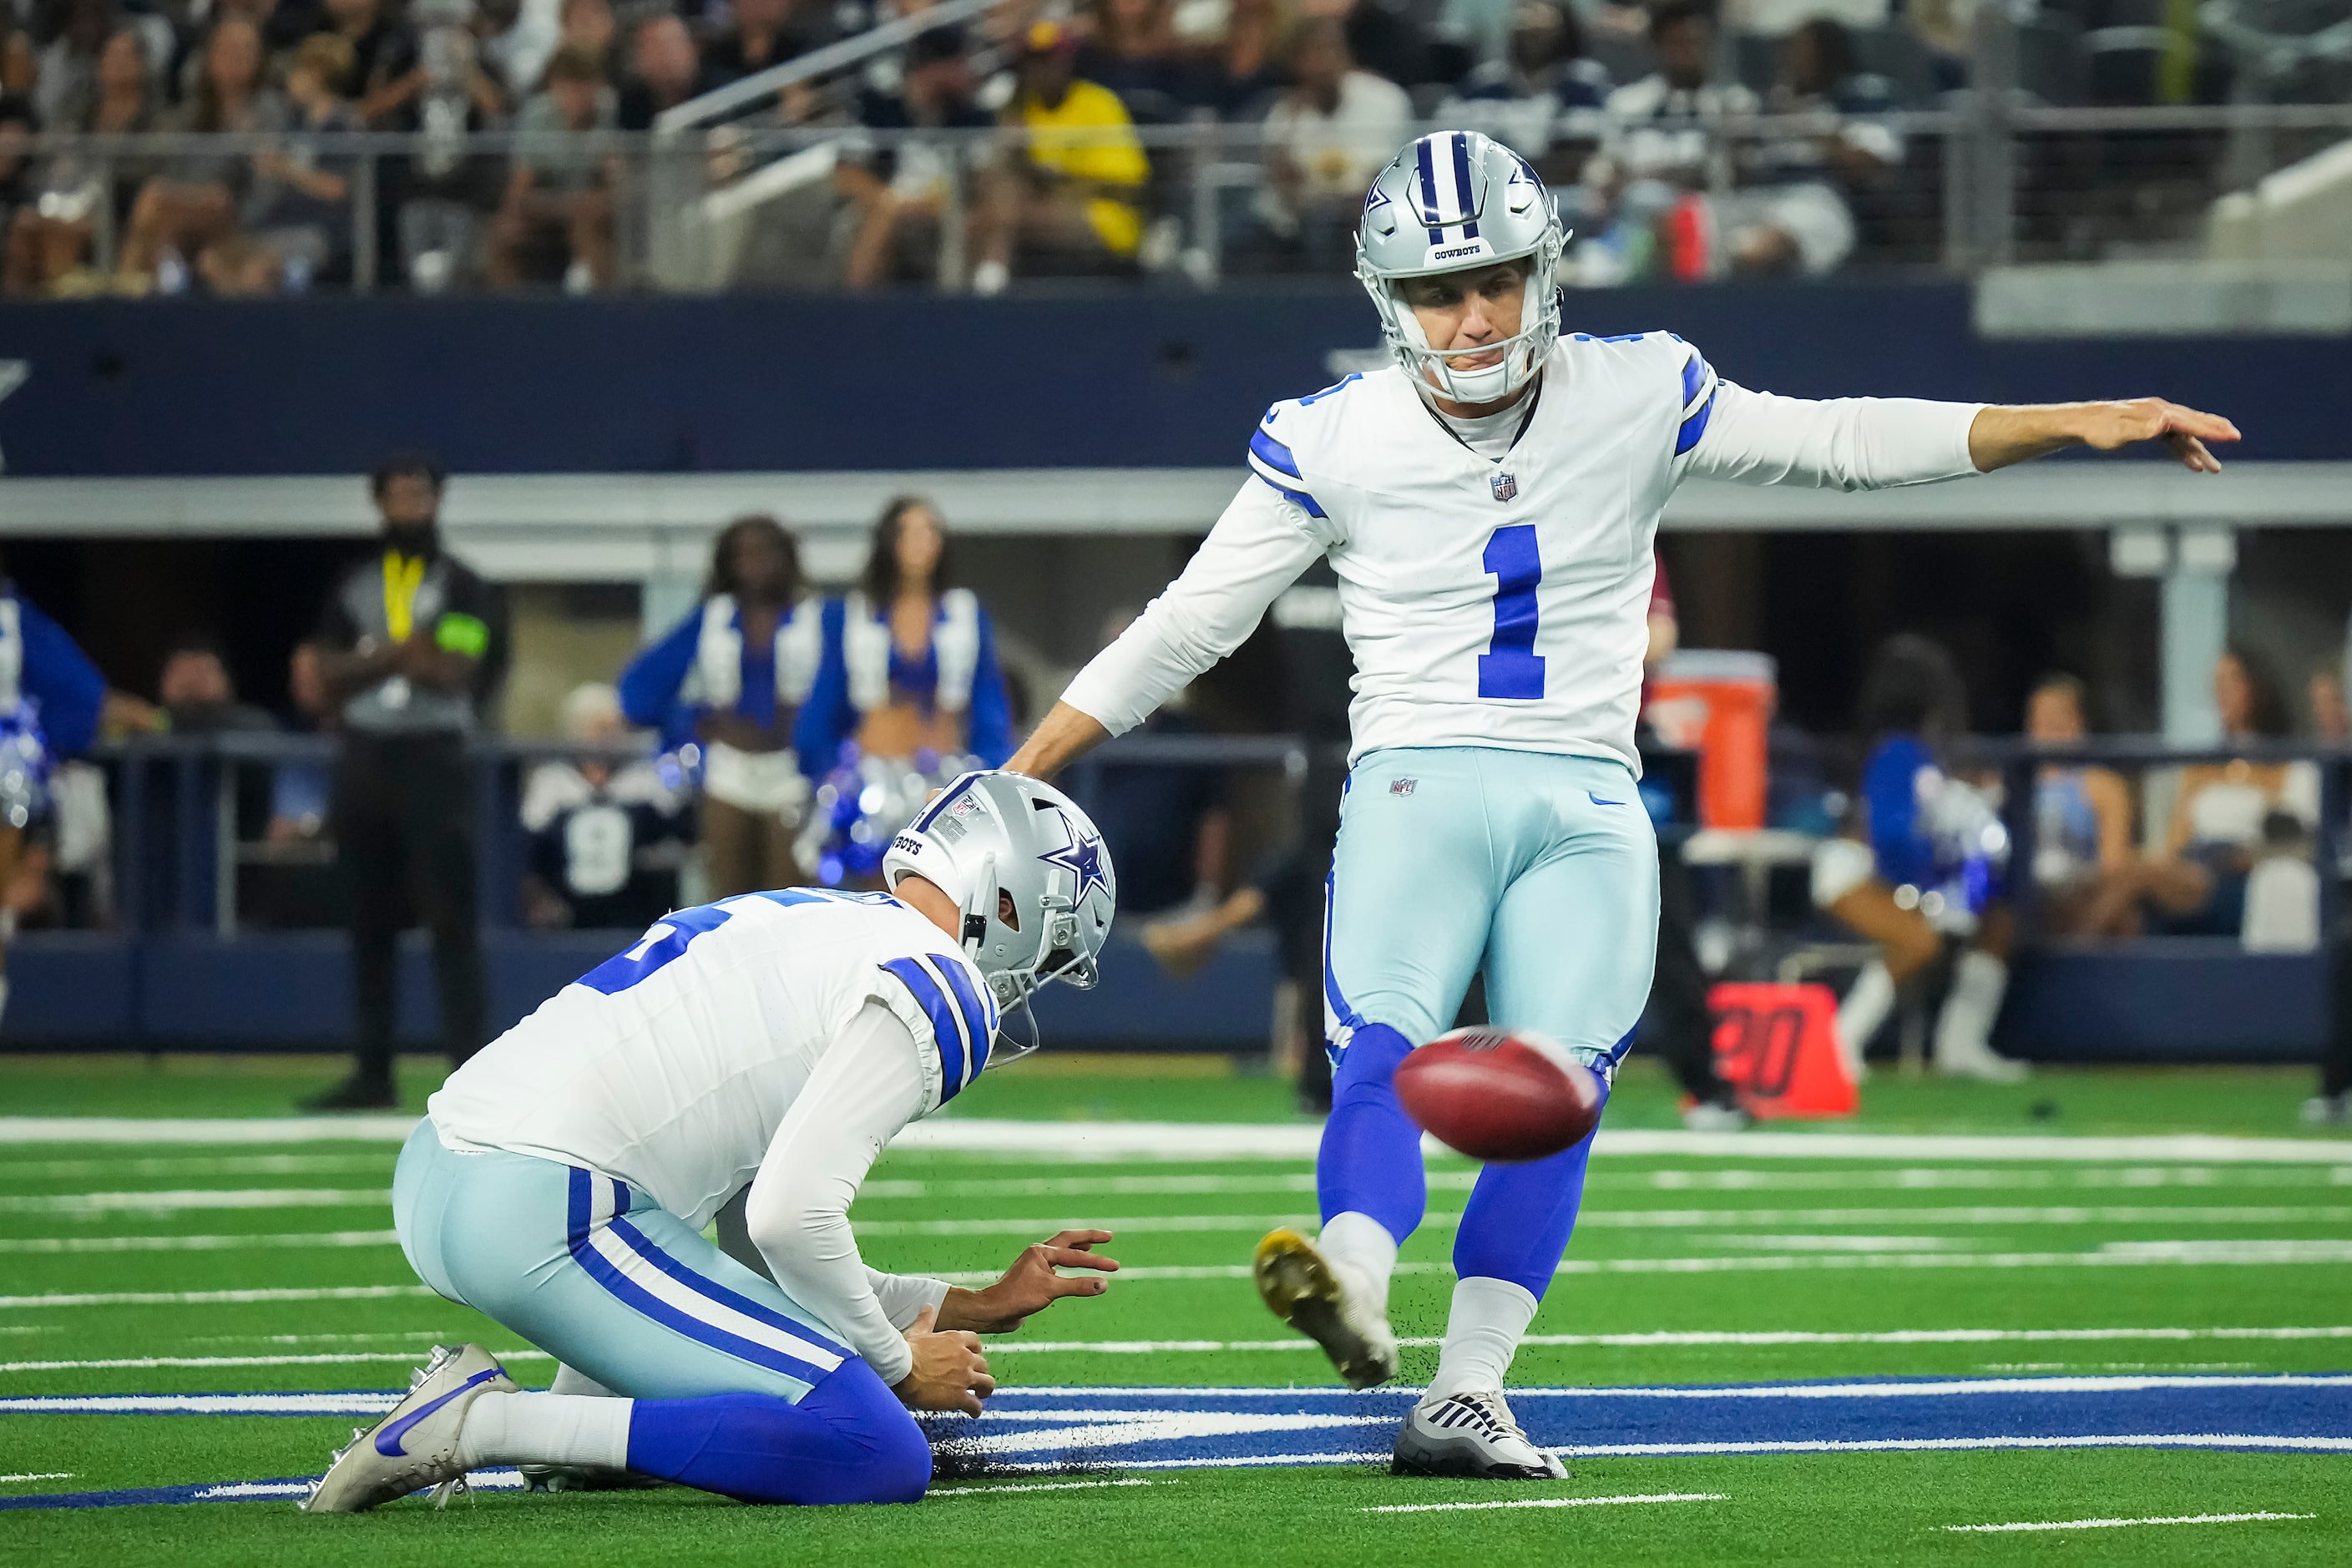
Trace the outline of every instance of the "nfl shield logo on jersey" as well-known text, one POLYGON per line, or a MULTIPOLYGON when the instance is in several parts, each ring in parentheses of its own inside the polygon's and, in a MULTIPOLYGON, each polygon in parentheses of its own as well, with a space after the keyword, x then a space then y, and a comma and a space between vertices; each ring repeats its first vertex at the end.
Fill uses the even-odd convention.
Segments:
POLYGON ((1517 495, 1516 477, 1508 471, 1494 473, 1490 481, 1492 490, 1495 500, 1499 502, 1507 502, 1517 495))

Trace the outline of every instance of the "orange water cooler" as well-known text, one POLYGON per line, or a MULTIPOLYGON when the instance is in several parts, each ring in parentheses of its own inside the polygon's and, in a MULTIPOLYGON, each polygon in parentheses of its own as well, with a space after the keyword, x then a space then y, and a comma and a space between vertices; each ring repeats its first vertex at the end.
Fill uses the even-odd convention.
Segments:
POLYGON ((1743 650, 1686 649, 1671 654, 1653 673, 1645 712, 1665 744, 1698 752, 1698 813, 1701 826, 1714 829, 1757 829, 1765 826, 1769 723, 1777 696, 1776 665, 1769 655, 1743 650))

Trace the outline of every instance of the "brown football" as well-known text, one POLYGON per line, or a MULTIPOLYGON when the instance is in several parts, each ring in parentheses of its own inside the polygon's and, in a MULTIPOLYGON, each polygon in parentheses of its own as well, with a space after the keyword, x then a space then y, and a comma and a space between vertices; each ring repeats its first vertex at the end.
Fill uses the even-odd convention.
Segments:
POLYGON ((1448 1033, 1412 1051, 1396 1071, 1395 1085, 1406 1111, 1428 1132, 1461 1153, 1487 1162, 1524 1162, 1544 1158, 1574 1145, 1592 1131, 1606 1096, 1599 1078, 1553 1042, 1528 1032, 1472 1027, 1448 1033))

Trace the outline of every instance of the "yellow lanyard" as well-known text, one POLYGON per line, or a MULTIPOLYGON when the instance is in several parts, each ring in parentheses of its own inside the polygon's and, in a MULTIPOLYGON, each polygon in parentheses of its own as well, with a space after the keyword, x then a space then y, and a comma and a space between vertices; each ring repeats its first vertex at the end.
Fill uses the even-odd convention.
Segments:
POLYGON ((383 573, 387 633, 393 642, 404 642, 412 636, 414 604, 426 569, 425 559, 388 552, 384 557, 383 573))

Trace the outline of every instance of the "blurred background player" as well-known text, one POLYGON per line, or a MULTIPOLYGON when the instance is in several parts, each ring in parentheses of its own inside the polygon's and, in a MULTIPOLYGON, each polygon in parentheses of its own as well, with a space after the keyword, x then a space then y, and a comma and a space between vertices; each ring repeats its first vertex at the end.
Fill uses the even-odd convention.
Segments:
POLYGON ((348 1079, 307 1101, 311 1110, 389 1109, 398 1104, 394 1068, 398 934, 413 910, 430 930, 443 1047, 453 1064, 462 1064, 483 1043, 486 999, 478 928, 473 793, 465 742, 478 724, 478 703, 498 671, 506 640, 502 596, 443 548, 436 523, 445 475, 429 457, 388 458, 371 476, 372 495, 382 520, 380 549, 344 573, 327 601, 315 634, 320 679, 340 710, 331 809, 333 831, 349 884, 355 1029, 353 1070, 348 1079))
POLYGON ((814 684, 823 647, 821 602, 806 589, 796 539, 771 514, 750 514, 732 521, 715 542, 702 602, 659 641, 642 650, 619 678, 619 701, 629 722, 660 731, 673 743, 692 740, 701 752, 700 826, 709 892, 713 898, 794 884, 804 877, 793 845, 808 805, 809 784, 793 748, 795 721, 814 684))
POLYGON ((978 1291, 866 1268, 846 1214, 875 1159, 907 1125, 943 1108, 992 1064, 1025 1053, 997 1039, 1003 1013, 1055 979, 1089 986, 1115 911, 1115 875, 1098 832, 1060 791, 1007 773, 970 773, 955 780, 895 844, 887 871, 898 896, 796 889, 753 894, 677 912, 557 995, 449 1079, 402 1152, 394 1187, 394 1219, 409 1262, 441 1295, 484 1311, 562 1362, 553 1392, 523 1393, 479 1347, 440 1352, 398 1406, 338 1458, 303 1505, 308 1511, 356 1512, 491 1464, 520 1463, 646 1474, 751 1501, 812 1503, 914 1501, 929 1487, 932 1455, 909 1411, 981 1411, 995 1386, 975 1333, 1008 1331, 1059 1297, 1102 1293, 1102 1279, 1058 1276, 1056 1267, 1114 1271, 1105 1230, 1067 1231, 1026 1250, 999 1282, 978 1291), (740 1195, 746 1258, 705 1239, 704 1226, 740 1195))
POLYGON ((2014 921, 2006 898, 2007 838, 1985 794, 1942 766, 1940 750, 1965 731, 1965 689, 1948 653, 1929 638, 1906 634, 1889 639, 1874 657, 1859 701, 1860 728, 1873 739, 1858 793, 1858 837, 1828 840, 1813 862, 1813 899, 1831 916, 1879 948, 1841 1003, 1837 1033, 1851 1075, 1861 1079, 1864 1052, 1905 991, 1943 956, 1948 937, 1961 945, 1933 1035, 1933 1065, 1939 1073, 2009 1083, 2027 1076, 2026 1065, 1995 1054, 1989 1038, 2007 987, 2014 921))
MULTIPOLYGON (((1372 184, 1359 227, 1358 268, 1397 364, 1272 407, 1249 444, 1252 475, 1177 581, 1076 679, 1009 765, 1044 775, 1119 731, 1239 645, 1279 592, 1318 556, 1331 560, 1357 668, 1352 766, 1330 880, 1325 986, 1336 1065, 1334 1104, 1318 1155, 1319 1241, 1278 1230, 1261 1243, 1256 1277, 1268 1306, 1319 1342, 1349 1383, 1365 1387, 1394 1375, 1397 1352, 1386 1303, 1399 1244, 1420 1225, 1427 1199, 1417 1130, 1399 1107, 1391 1078, 1407 1053, 1450 1025, 1474 974, 1483 970, 1493 1022, 1546 1033, 1610 1080, 1651 988, 1658 904, 1655 838, 1637 795, 1635 740, 1657 518, 1685 477, 1856 489, 1960 478, 2082 443, 2105 448, 2163 437, 2192 471, 2219 469, 2200 437, 2233 438, 2227 421, 2158 401, 2021 408, 1876 399, 1811 402, 1757 394, 1717 378, 1700 353, 1667 333, 1561 338, 1558 269, 1566 239, 1553 200, 1525 160, 1475 132, 1441 132, 1411 143, 1372 184)), ((1580 1202, 1591 1139, 1550 1159, 1484 1170, 1456 1235, 1454 1298, 1437 1373, 1398 1436, 1398 1471, 1536 1479, 1563 1474, 1559 1459, 1529 1444, 1501 1394, 1509 1363, 1563 1254, 1580 1202)))
POLYGON ((534 767, 525 785, 520 817, 530 838, 523 888, 524 918, 533 927, 639 931, 678 904, 679 869, 685 847, 684 803, 652 760, 610 755, 630 737, 617 694, 609 684, 585 683, 568 694, 562 719, 567 738, 604 751, 534 767))

